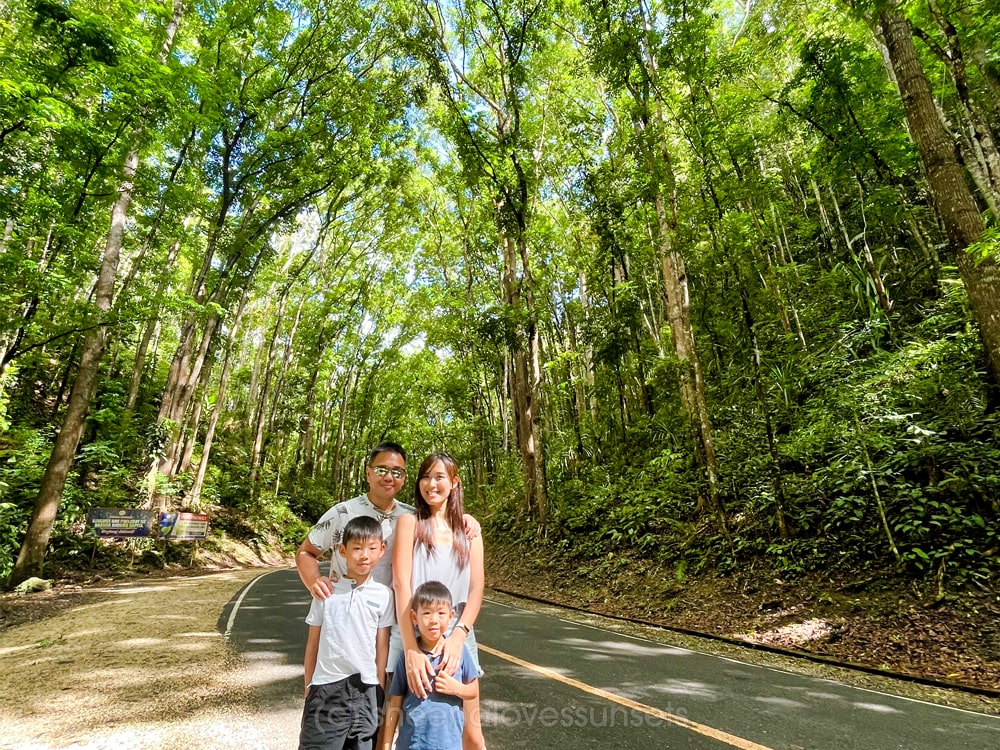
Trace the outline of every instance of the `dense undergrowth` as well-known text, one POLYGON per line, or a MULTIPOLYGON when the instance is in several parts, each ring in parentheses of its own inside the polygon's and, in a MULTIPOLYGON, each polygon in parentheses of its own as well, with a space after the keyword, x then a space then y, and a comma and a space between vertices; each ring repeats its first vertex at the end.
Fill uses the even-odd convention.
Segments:
MULTIPOLYGON (((604 574, 637 560, 669 570, 679 582, 692 575, 723 575, 758 564, 787 579, 820 571, 891 571, 914 580, 931 582, 942 595, 951 587, 995 585, 1000 567, 1000 425, 990 388, 979 370, 981 353, 974 330, 964 323, 960 301, 945 296, 900 342, 850 331, 770 381, 776 461, 763 438, 761 414, 746 405, 742 384, 718 382, 712 392, 725 524, 707 509, 703 473, 685 444, 683 423, 669 405, 634 423, 622 436, 562 432, 548 435, 547 474, 550 501, 544 525, 528 521, 522 503, 521 474, 517 457, 509 454, 485 469, 477 486, 471 466, 476 447, 460 436, 448 446, 466 469, 467 505, 483 522, 488 538, 529 549, 540 542, 582 567, 604 574)), ((155 496, 174 510, 209 511, 214 532, 262 548, 293 549, 324 509, 349 494, 334 491, 323 477, 307 478, 269 463, 254 488, 249 483, 246 440, 235 430, 219 435, 207 479, 197 504, 187 499, 191 473, 156 479, 155 496)), ((151 410, 124 417, 120 378, 103 385, 65 491, 49 551, 51 565, 88 565, 96 546, 83 527, 87 511, 94 507, 135 507, 150 503, 149 472, 151 410)), ((0 579, 10 574, 46 462, 52 431, 46 404, 5 397, 5 428, 0 435, 0 579)), ((155 555, 156 541, 139 541, 127 552, 155 555)), ((399 496, 412 498, 412 479, 399 496)), ((417 438, 410 457, 421 455, 417 438)), ((97 545, 99 555, 115 547, 97 545)))
MULTIPOLYGON (((717 423, 722 497, 727 516, 725 529, 716 515, 697 507, 705 492, 700 472, 674 433, 662 427, 670 418, 659 414, 629 434, 624 450, 574 457, 571 449, 552 464, 550 518, 541 536, 564 558, 601 573, 638 561, 672 569, 677 580, 706 573, 724 574, 758 563, 782 577, 804 576, 817 571, 889 571, 916 581, 930 581, 942 593, 950 586, 995 586, 1000 567, 1000 420, 993 408, 991 388, 980 377, 967 377, 980 366, 975 332, 958 324, 944 303, 935 328, 928 321, 917 328, 910 344, 875 348, 869 339, 864 361, 828 355, 813 368, 786 373, 774 418, 778 463, 762 441, 759 417, 723 403, 737 397, 720 392, 717 423), (784 536, 778 523, 779 508, 785 524, 784 536)), ((524 526, 516 493, 502 483, 488 490, 477 506, 487 520, 488 533, 531 546, 538 530, 524 526)))

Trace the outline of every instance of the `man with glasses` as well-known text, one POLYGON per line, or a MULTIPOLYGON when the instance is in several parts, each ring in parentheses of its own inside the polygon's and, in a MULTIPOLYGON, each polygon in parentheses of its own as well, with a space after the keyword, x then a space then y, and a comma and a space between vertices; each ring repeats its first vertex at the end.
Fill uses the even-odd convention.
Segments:
POLYGON ((391 588, 393 533, 398 517, 413 511, 413 507, 395 500, 405 481, 406 473, 405 467, 406 453, 400 445, 392 442, 383 442, 373 448, 367 459, 365 473, 369 488, 367 493, 336 504, 322 516, 298 548, 295 559, 299 577, 315 599, 324 600, 333 593, 333 582, 346 575, 346 560, 336 552, 331 556, 330 573, 327 577, 321 574, 319 559, 330 549, 336 550, 340 545, 344 527, 352 518, 363 515, 373 517, 381 523, 386 547, 385 552, 372 571, 371 578, 391 588))

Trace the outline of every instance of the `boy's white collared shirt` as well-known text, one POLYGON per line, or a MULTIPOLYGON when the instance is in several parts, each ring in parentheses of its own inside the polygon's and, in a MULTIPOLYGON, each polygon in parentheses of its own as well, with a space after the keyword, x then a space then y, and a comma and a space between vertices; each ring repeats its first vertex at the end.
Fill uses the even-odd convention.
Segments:
POLYGON ((390 588, 370 577, 364 584, 356 585, 352 579, 342 578, 335 583, 333 595, 324 600, 312 600, 306 624, 321 627, 317 661, 311 684, 328 684, 359 673, 363 683, 371 685, 378 684, 376 665, 376 638, 378 629, 392 626, 395 622, 394 596, 390 588))

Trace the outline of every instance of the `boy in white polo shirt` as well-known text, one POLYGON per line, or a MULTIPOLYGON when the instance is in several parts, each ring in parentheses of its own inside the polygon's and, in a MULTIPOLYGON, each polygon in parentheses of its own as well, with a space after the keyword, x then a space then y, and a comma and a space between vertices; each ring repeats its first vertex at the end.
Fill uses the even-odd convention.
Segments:
POLYGON ((305 655, 306 698, 301 725, 299 750, 370 750, 378 722, 378 706, 376 686, 384 683, 390 630, 394 622, 394 598, 391 589, 373 578, 370 574, 386 548, 381 523, 370 516, 357 516, 345 525, 338 552, 346 560, 346 575, 333 584, 333 594, 322 600, 313 599, 306 622, 310 626, 305 655))

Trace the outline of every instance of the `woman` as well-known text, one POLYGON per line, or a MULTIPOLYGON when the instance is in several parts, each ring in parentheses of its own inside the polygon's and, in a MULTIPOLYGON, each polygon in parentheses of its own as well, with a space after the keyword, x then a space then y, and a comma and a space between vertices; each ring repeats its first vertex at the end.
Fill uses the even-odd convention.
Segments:
MULTIPOLYGON (((463 648, 468 648, 479 669, 478 654, 472 629, 481 608, 484 590, 484 558, 482 537, 478 535, 470 541, 464 531, 463 496, 457 462, 446 453, 435 453, 427 457, 420 466, 416 481, 414 514, 401 516, 397 523, 393 556, 393 586, 395 593, 397 618, 400 623, 408 622, 411 596, 414 589, 425 581, 436 580, 442 582, 451 592, 456 613, 443 646, 444 657, 440 668, 453 675, 459 665, 463 648)), ((434 672, 427 656, 419 649, 413 629, 403 627, 401 631, 403 643, 407 680, 411 691, 424 698, 433 686, 434 672)), ((463 750, 483 750, 485 746, 479 715, 479 698, 464 702, 463 750)))

